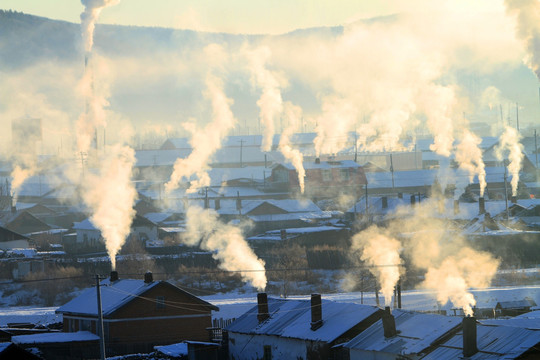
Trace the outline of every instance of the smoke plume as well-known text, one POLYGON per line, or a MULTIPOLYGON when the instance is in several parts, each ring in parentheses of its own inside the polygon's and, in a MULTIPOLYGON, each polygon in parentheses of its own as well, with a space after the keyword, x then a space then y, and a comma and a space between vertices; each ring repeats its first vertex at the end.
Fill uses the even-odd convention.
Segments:
MULTIPOLYGON (((230 130, 236 125, 237 121, 230 108, 232 101, 225 94, 223 89, 224 85, 222 80, 216 75, 209 71, 206 78, 206 84, 207 88, 205 95, 211 102, 213 114, 212 115, 212 121, 206 125, 203 129, 198 129, 196 125, 188 123, 183 126, 192 133, 190 142, 193 148, 193 150, 187 158, 179 158, 175 161, 173 172, 169 181, 165 185, 166 192, 170 192, 178 188, 180 181, 185 178, 189 180, 192 175, 196 173, 197 179, 192 182, 188 192, 193 192, 202 187, 210 186, 210 179, 207 172, 211 157, 221 146, 223 138, 227 135, 230 130)), ((216 45, 206 49, 209 54, 223 51, 216 45)))
POLYGON ((370 271, 377 279, 381 287, 381 291, 384 297, 386 306, 390 306, 394 289, 400 277, 400 269, 399 265, 401 264, 400 253, 401 244, 388 232, 375 226, 373 226, 359 233, 352 238, 352 244, 351 249, 353 252, 362 251, 360 258, 368 266, 370 271))
POLYGON ((504 153, 508 151, 508 170, 512 177, 511 181, 512 195, 516 197, 519 180, 519 170, 520 172, 523 158, 523 146, 520 142, 521 136, 517 130, 512 127, 506 126, 504 131, 499 140, 499 144, 495 150, 496 157, 501 161, 505 158, 504 153))
POLYGON ((540 2, 536 0, 505 0, 506 9, 509 14, 517 18, 516 31, 516 36, 525 43, 527 54, 525 61, 527 65, 536 75, 540 80, 540 2))
POLYGON ((246 53, 249 68, 252 74, 253 82, 263 91, 257 103, 260 109, 260 117, 262 128, 263 138, 261 146, 262 151, 269 152, 272 148, 272 141, 275 130, 275 123, 280 117, 283 110, 283 102, 280 89, 282 80, 271 70, 267 69, 266 64, 271 55, 271 50, 267 47, 260 47, 254 50, 248 50, 246 53))
POLYGON ((280 151, 284 156, 286 160, 290 161, 296 170, 298 175, 298 179, 301 193, 304 194, 304 186, 305 170, 303 166, 303 154, 297 149, 292 148, 290 142, 290 138, 299 127, 299 122, 301 118, 301 110, 299 107, 295 106, 288 102, 284 103, 284 113, 285 117, 288 121, 288 126, 283 131, 280 137, 280 141, 278 147, 280 151))
POLYGON ((112 268, 115 269, 116 263, 116 255, 121 248, 130 232, 131 223, 135 213, 133 206, 137 197, 137 193, 132 182, 132 169, 135 162, 135 153, 131 147, 116 145, 108 148, 106 157, 102 160, 98 173, 88 172, 82 180, 83 191, 81 193, 84 201, 91 210, 92 214, 90 220, 100 230, 105 242, 106 248, 111 260, 112 268))
POLYGON ((187 221, 186 225, 186 234, 183 241, 190 246, 200 246, 201 249, 212 251, 215 259, 219 261, 219 265, 223 270, 231 271, 250 270, 240 274, 244 280, 250 282, 253 286, 259 290, 264 290, 267 282, 264 265, 264 261, 258 258, 245 240, 239 227, 226 224, 219 221, 216 213, 211 210, 206 210, 199 207, 189 207, 186 214, 187 221))
POLYGON ((81 0, 81 2, 85 7, 84 11, 80 15, 81 20, 81 24, 83 43, 85 51, 88 53, 92 51, 93 43, 93 38, 95 26, 97 20, 101 12, 104 8, 109 6, 118 4, 121 0, 81 0))
POLYGON ((468 130, 464 130, 460 142, 457 147, 455 156, 460 168, 466 171, 469 175, 469 183, 472 183, 475 174, 478 178, 480 189, 480 196, 484 196, 484 192, 486 187, 486 180, 485 165, 482 158, 482 151, 479 146, 481 142, 481 139, 468 130))

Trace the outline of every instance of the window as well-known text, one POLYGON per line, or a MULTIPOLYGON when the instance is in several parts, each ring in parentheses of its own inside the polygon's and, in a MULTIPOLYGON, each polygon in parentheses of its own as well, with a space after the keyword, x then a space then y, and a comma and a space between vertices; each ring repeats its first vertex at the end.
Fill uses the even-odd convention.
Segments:
POLYGON ((331 170, 327 169, 323 169, 322 172, 322 179, 324 182, 328 182, 332 181, 332 175, 331 170))
POLYGON ((271 360, 272 358, 271 346, 269 345, 264 345, 264 351, 263 360, 271 360))
POLYGON ((156 309, 164 309, 165 307, 165 297, 163 296, 159 296, 157 297, 156 298, 156 309))
POLYGON ((346 169, 340 169, 340 172, 341 180, 346 181, 348 181, 350 178, 349 170, 348 168, 346 169))

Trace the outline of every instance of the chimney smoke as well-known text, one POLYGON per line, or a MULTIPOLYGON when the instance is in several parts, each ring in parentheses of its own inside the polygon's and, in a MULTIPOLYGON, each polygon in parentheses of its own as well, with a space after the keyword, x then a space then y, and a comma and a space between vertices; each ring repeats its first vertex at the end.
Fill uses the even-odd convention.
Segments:
POLYGON ((268 301, 267 294, 265 293, 258 293, 257 296, 258 309, 258 313, 257 318, 259 323, 260 323, 266 320, 270 316, 269 313, 268 301))
POLYGON ((311 297, 311 330, 316 330, 322 326, 323 325, 322 314, 322 304, 321 295, 319 294, 312 294, 311 297))
POLYGON ((390 308, 389 306, 386 306, 382 315, 382 319, 384 334, 385 338, 389 338, 393 337, 397 335, 397 331, 394 317, 391 313, 390 308))
POLYGON ((467 316, 463 318, 462 326, 463 332, 463 356, 468 357, 472 356, 478 352, 477 343, 477 326, 475 317, 467 316))

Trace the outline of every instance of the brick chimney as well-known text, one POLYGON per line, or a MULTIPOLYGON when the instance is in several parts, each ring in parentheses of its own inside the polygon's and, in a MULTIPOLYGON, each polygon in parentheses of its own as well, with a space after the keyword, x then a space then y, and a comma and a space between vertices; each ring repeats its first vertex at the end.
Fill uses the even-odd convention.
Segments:
POLYGON ((383 196, 382 199, 382 209, 387 209, 388 207, 388 198, 385 196, 383 196))
POLYGON ((397 335, 397 331, 394 316, 391 314, 390 307, 386 306, 382 315, 382 321, 384 333, 385 338, 389 338, 393 337, 397 335))
POLYGON ((119 279, 118 272, 116 271, 111 271, 110 276, 110 282, 113 282, 118 280, 119 279))
POLYGON ((267 294, 265 293, 258 293, 257 295, 258 311, 257 318, 259 323, 260 323, 266 320, 270 316, 269 313, 268 301, 267 294))
POLYGON ((475 317, 468 316, 464 317, 462 322, 463 340, 463 356, 468 357, 472 356, 478 352, 477 343, 477 326, 475 317))
POLYGON ((478 201, 479 205, 479 214, 484 214, 486 212, 485 209, 485 201, 484 197, 480 197, 478 201))
POLYGON ((144 278, 144 282, 147 283, 152 283, 153 281, 153 276, 152 272, 149 271, 145 273, 144 278))
POLYGON ((322 304, 321 295, 319 294, 312 294, 311 297, 311 330, 315 331, 323 325, 322 314, 322 304))

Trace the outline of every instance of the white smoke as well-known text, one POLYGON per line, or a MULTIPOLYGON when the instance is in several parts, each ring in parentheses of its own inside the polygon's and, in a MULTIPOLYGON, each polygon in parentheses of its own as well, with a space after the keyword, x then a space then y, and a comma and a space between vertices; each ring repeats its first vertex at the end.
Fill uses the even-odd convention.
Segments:
POLYGON ((245 53, 248 61, 248 65, 252 74, 253 82, 263 91, 257 103, 260 109, 260 118, 262 127, 263 139, 261 145, 261 150, 267 152, 272 150, 272 142, 275 131, 275 125, 283 111, 283 102, 280 89, 284 80, 279 78, 277 74, 266 67, 266 64, 271 55, 270 48, 265 46, 252 50, 246 50, 245 53))
POLYGON ((484 196, 484 192, 487 184, 486 179, 485 165, 483 161, 481 148, 479 146, 481 142, 480 138, 468 130, 464 130, 460 141, 457 146, 455 156, 460 168, 466 171, 469 175, 469 183, 472 183, 474 176, 478 177, 480 189, 480 196, 484 196))
POLYGON ((304 194, 304 186, 305 170, 303 166, 303 155, 299 150, 292 147, 290 143, 290 138, 299 127, 300 126, 301 112, 301 108, 293 105, 289 102, 284 103, 284 115, 288 122, 288 126, 283 131, 280 137, 278 148, 288 162, 289 160, 296 170, 298 175, 298 180, 301 193, 304 194))
POLYGON ((186 233, 183 239, 186 244, 193 246, 200 246, 201 249, 212 251, 215 259, 219 261, 219 266, 223 269, 229 271, 240 271, 240 274, 244 280, 249 282, 256 288, 261 291, 265 289, 267 281, 265 273, 264 261, 258 258, 245 240, 239 227, 226 224, 219 221, 216 213, 212 210, 206 210, 199 207, 189 207, 186 214, 186 233), (242 272, 239 270, 247 270, 242 272))
POLYGON ((351 248, 352 252, 361 251, 360 259, 368 266, 370 271, 377 279, 381 287, 381 291, 384 297, 386 306, 390 307, 394 289, 400 277, 400 266, 401 262, 400 255, 401 244, 388 232, 375 226, 373 226, 355 235, 352 239, 352 244, 351 248))
POLYGON ((89 207, 92 213, 90 220, 101 232, 114 270, 116 265, 116 255, 121 248, 130 232, 131 223, 135 213, 133 206, 137 197, 137 193, 132 182, 132 169, 135 162, 135 153, 130 147, 118 145, 107 147, 107 156, 102 160, 98 173, 87 172, 81 183, 82 189, 81 194, 84 201, 89 207))
POLYGON ((516 197, 519 180, 519 173, 521 169, 522 161, 524 156, 523 151, 523 146, 520 142, 521 136, 517 130, 512 127, 506 126, 504 131, 499 140, 499 144, 495 150, 495 154, 498 160, 503 161, 505 152, 508 152, 508 170, 512 177, 511 181, 512 195, 516 197))
POLYGON ((100 14, 102 10, 106 7, 118 4, 121 0, 81 0, 81 2, 85 7, 84 11, 80 14, 81 21, 82 35, 84 48, 87 53, 91 52, 93 47, 93 40, 95 25, 100 14))
POLYGON ((509 14, 515 16, 517 21, 516 28, 516 36, 525 43, 527 54, 525 61, 528 66, 536 75, 540 80, 540 2, 536 0, 505 0, 506 9, 509 14))
MULTIPOLYGON (((214 154, 221 146, 223 139, 229 132, 236 125, 237 121, 230 108, 232 101, 225 94, 223 81, 216 75, 213 72, 209 71, 206 77, 206 84, 207 88, 205 95, 211 102, 213 112, 212 117, 212 121, 206 125, 203 129, 198 129, 195 124, 184 124, 185 128, 193 134, 190 141, 193 149, 189 156, 185 159, 179 158, 175 161, 174 167, 170 179, 165 185, 166 192, 170 192, 178 188, 179 184, 182 179, 188 179, 196 173, 197 179, 192 182, 188 192, 193 192, 202 187, 210 186, 210 179, 207 172, 209 168, 209 161, 214 154)), ((206 50, 208 56, 219 58, 224 58, 223 49, 217 45, 210 45, 206 50)))

